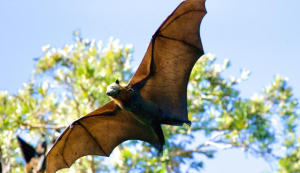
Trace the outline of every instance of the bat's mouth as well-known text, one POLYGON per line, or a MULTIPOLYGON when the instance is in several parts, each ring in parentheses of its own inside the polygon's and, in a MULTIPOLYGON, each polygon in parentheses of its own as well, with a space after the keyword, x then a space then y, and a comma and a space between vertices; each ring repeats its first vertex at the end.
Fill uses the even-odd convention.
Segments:
POLYGON ((114 94, 114 92, 112 91, 108 91, 107 90, 106 95, 111 96, 115 95, 114 94))

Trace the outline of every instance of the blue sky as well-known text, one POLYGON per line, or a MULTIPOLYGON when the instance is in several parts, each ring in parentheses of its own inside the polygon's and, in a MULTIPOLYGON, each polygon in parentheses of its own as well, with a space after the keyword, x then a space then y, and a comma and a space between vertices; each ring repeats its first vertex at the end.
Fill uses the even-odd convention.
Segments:
MULTIPOLYGON (((158 0, 144 1, 130 0, 124 1, 118 0, 104 1, 88 0, 42 1, 34 0, 28 1, 12 0, 10 1, 0 1, 0 90, 7 90, 11 93, 16 93, 23 83, 28 81, 34 66, 33 59, 42 55, 41 47, 48 44, 54 47, 61 48, 64 44, 73 43, 72 31, 80 29, 83 37, 107 42, 110 36, 120 39, 121 44, 134 44, 134 66, 138 66, 146 50, 152 35, 162 22, 177 6, 182 1, 178 0, 158 0)), ((250 79, 242 83, 237 87, 243 97, 248 97, 256 92, 260 92, 262 87, 271 82, 275 75, 280 74, 289 78, 289 82, 297 98, 300 98, 300 79, 299 75, 300 53, 300 0, 251 0, 207 0, 206 7, 208 12, 201 25, 201 37, 205 52, 215 53, 220 63, 226 58, 231 60, 232 66, 225 72, 224 76, 234 75, 239 76, 241 67, 252 71, 250 79)), ((248 154, 248 158, 238 149, 217 152, 215 159, 211 160, 205 159, 205 172, 253 173, 271 169, 267 163, 248 154)))

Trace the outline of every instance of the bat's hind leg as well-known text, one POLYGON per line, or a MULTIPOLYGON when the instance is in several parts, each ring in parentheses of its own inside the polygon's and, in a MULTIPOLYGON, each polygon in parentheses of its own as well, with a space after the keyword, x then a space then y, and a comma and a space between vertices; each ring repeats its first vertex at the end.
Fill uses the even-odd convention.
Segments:
POLYGON ((185 123, 190 126, 191 126, 191 121, 187 120, 184 120, 180 118, 170 115, 166 114, 161 114, 160 119, 160 123, 163 124, 173 125, 177 126, 181 126, 185 123))
POLYGON ((174 118, 172 118, 171 122, 174 123, 169 125, 171 125, 182 126, 184 123, 190 126, 191 126, 191 121, 187 120, 183 120, 176 117, 174 118))

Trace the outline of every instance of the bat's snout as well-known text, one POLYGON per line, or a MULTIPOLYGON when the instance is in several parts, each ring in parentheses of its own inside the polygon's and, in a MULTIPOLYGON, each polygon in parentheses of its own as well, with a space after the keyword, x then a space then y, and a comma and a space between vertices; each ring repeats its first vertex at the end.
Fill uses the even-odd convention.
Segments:
POLYGON ((119 89, 119 87, 114 84, 112 84, 108 86, 106 91, 106 95, 113 97, 114 96, 118 93, 119 89))
POLYGON ((106 91, 106 95, 111 96, 113 95, 113 92, 111 91, 106 91))

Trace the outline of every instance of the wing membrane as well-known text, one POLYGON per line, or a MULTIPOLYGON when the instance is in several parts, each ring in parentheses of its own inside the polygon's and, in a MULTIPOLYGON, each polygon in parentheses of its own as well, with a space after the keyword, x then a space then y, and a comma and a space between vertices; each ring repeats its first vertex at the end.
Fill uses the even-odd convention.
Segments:
POLYGON ((206 0, 187 0, 180 4, 174 12, 166 19, 153 36, 144 58, 139 68, 129 84, 130 85, 141 88, 141 94, 144 98, 152 101, 160 107, 164 111, 183 120, 187 120, 187 96, 186 96, 188 80, 192 69, 195 63, 204 52, 201 41, 199 31, 200 24, 206 12, 204 4, 206 0))
POLYGON ((142 140, 147 142, 159 149, 161 145, 156 134, 155 134, 150 126, 142 124, 129 112, 117 107, 114 102, 109 102, 109 103, 87 115, 75 121, 66 129, 50 151, 47 156, 47 172, 51 173, 63 168, 68 168, 80 157, 88 155, 92 155, 109 156, 115 147, 116 147, 121 143, 127 140, 142 140))

